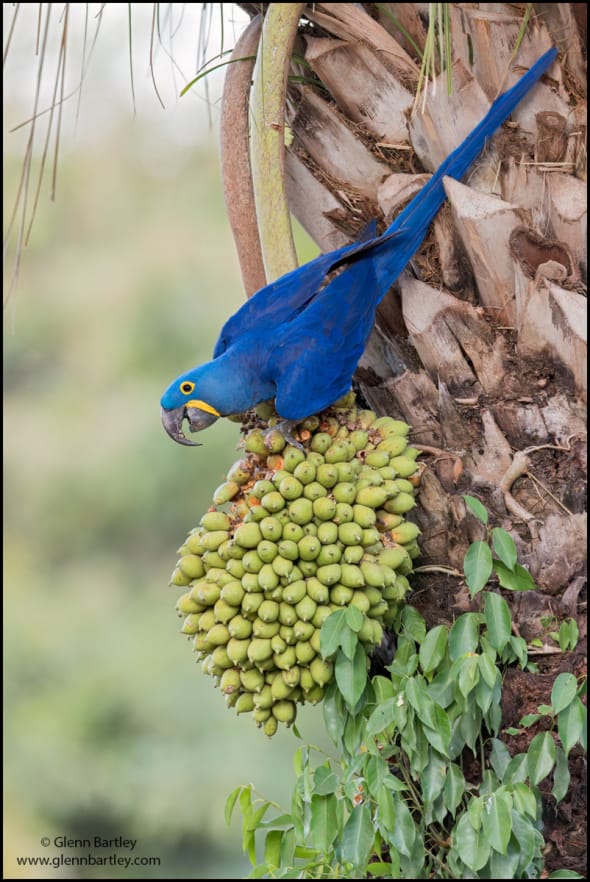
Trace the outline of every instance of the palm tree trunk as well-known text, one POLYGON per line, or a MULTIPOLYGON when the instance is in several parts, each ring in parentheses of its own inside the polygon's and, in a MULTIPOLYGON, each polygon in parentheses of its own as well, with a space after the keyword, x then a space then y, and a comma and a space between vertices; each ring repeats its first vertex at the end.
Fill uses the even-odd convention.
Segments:
MULTIPOLYGON (((478 159, 466 183, 449 182, 446 202, 423 246, 379 308, 375 329, 356 374, 357 391, 374 411, 405 419, 413 428, 413 444, 423 447, 423 470, 416 518, 422 530, 420 566, 430 568, 414 575, 412 600, 432 625, 472 607, 466 587, 451 571, 461 571, 466 550, 484 529, 464 506, 465 493, 480 497, 495 524, 509 531, 539 590, 508 598, 521 636, 550 644, 547 622, 574 617, 585 636, 585 506, 586 354, 584 277, 586 232, 583 47, 575 4, 538 4, 515 61, 525 69, 553 43, 561 50, 560 58, 478 159)), ((293 137, 284 159, 291 210, 323 252, 352 240, 371 217, 386 225, 443 159, 483 117, 491 101, 520 75, 511 58, 522 20, 508 4, 450 4, 453 94, 447 95, 444 72, 429 88, 418 112, 411 116, 427 29, 423 4, 317 4, 307 6, 294 50, 306 63, 293 63, 285 116, 293 137)), ((571 795, 560 806, 557 822, 569 835, 554 837, 546 868, 567 866, 584 874, 571 825, 585 824, 583 810, 573 809, 582 785, 573 768, 571 795)), ((549 701, 546 681, 516 671, 504 696, 504 725, 516 724, 523 713, 549 701)), ((539 655, 541 674, 583 670, 583 642, 569 656, 539 655)), ((255 4, 239 4, 254 14, 255 4)))

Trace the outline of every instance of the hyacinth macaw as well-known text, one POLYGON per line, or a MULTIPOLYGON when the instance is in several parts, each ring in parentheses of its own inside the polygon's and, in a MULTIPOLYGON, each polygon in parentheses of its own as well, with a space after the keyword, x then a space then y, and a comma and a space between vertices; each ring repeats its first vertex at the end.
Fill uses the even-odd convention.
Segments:
POLYGON ((321 255, 260 289, 224 324, 210 361, 183 373, 168 386, 161 399, 162 421, 166 432, 181 445, 197 445, 183 434, 183 422, 186 417, 191 433, 211 425, 219 417, 243 413, 261 402, 274 399, 276 411, 285 422, 285 428, 328 407, 347 392, 373 326, 377 306, 423 242, 429 226, 444 201, 443 177, 462 178, 487 141, 557 57, 554 47, 545 53, 515 85, 494 101, 485 117, 446 159, 422 189, 379 237, 373 231, 369 238, 321 255), (327 280, 327 275, 338 268, 342 270, 327 280))

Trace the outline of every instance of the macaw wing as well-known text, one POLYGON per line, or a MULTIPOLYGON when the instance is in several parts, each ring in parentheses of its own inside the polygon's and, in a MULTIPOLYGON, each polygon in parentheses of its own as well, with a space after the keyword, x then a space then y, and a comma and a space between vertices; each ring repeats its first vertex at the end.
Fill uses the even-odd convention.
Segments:
POLYGON ((373 325, 379 294, 372 257, 369 253, 366 258, 352 263, 330 282, 317 298, 291 322, 281 327, 276 344, 269 353, 267 370, 276 387, 276 408, 281 417, 292 420, 302 419, 327 407, 348 391, 352 381, 352 376, 361 357, 373 325))
POLYGON ((317 293, 328 272, 344 260, 377 241, 376 221, 372 220, 365 227, 355 242, 322 255, 275 280, 257 292, 238 309, 224 324, 214 349, 213 358, 219 357, 238 337, 257 328, 267 328, 270 336, 274 327, 293 320, 317 293))

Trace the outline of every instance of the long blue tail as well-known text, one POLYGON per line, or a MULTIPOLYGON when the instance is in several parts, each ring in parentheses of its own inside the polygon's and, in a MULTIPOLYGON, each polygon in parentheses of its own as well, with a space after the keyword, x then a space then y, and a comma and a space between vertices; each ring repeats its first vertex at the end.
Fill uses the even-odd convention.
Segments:
POLYGON ((511 88, 496 99, 483 119, 464 140, 442 163, 429 181, 392 223, 380 238, 383 244, 376 245, 374 255, 377 259, 377 269, 380 287, 385 286, 382 297, 402 271, 422 242, 432 221, 446 198, 442 181, 445 176, 460 179, 483 149, 486 141, 507 118, 530 89, 554 61, 558 51, 552 47, 511 88))

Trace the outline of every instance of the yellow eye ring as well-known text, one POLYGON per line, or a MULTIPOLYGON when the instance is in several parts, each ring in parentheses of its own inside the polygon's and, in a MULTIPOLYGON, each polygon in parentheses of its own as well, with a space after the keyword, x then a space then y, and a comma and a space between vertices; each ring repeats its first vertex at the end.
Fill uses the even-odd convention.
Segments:
POLYGON ((194 383, 190 381, 185 381, 180 384, 180 390, 183 394, 188 395, 194 390, 194 383))

